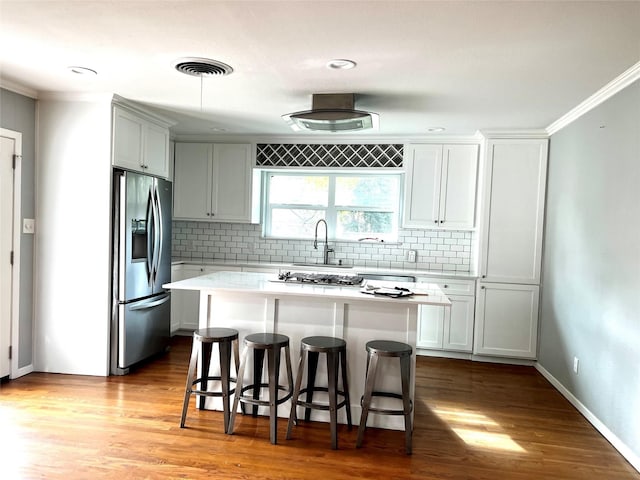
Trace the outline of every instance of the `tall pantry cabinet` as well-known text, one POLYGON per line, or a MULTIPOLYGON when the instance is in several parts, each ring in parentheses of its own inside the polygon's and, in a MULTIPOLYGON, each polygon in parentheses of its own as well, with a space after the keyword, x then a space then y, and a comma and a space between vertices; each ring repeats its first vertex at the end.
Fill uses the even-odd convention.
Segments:
POLYGON ((484 213, 481 228, 480 275, 476 295, 476 318, 474 340, 474 354, 534 359, 537 353, 538 307, 543 229, 548 143, 546 139, 491 139, 487 141, 483 199, 484 213))

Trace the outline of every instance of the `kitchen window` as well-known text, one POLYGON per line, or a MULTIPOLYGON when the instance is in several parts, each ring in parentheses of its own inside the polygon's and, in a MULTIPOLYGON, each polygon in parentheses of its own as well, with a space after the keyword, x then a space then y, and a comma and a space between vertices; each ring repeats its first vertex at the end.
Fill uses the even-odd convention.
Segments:
POLYGON ((278 172, 269 171, 264 173, 264 186, 263 233, 267 237, 305 239, 314 237, 314 229, 318 220, 325 219, 328 225, 330 239, 356 241, 363 238, 373 238, 386 241, 397 241, 400 215, 401 181, 401 174, 329 173, 320 173, 278 172))

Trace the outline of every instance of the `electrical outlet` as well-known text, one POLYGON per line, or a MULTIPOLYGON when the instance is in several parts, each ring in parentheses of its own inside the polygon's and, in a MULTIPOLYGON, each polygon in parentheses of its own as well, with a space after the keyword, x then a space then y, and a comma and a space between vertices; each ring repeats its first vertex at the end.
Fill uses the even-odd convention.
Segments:
POLYGON ((416 262, 417 260, 417 251, 415 250, 408 250, 406 253, 406 261, 409 262, 416 262))
POLYGON ((28 234, 34 234, 35 232, 35 219, 23 218, 23 233, 28 234))
POLYGON ((576 374, 578 374, 579 366, 579 361, 578 357, 574 356, 573 363, 573 372, 576 374))

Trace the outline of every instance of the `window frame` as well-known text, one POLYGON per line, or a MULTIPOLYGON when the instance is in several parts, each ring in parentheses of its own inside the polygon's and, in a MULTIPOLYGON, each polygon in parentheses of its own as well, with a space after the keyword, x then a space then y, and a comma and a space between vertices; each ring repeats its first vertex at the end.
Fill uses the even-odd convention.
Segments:
POLYGON ((371 207, 348 205, 342 205, 336 206, 336 181, 338 177, 396 177, 398 182, 398 192, 394 204, 397 209, 394 221, 395 231, 390 235, 382 238, 385 243, 398 243, 402 220, 404 196, 404 171, 397 169, 383 171, 353 170, 349 171, 332 169, 313 170, 299 169, 262 169, 261 176, 261 186, 262 193, 261 198, 262 212, 260 217, 262 225, 262 238, 293 240, 309 240, 310 237, 273 235, 271 229, 272 213, 273 209, 269 203, 269 196, 271 184, 269 176, 303 176, 328 177, 327 207, 313 204, 277 204, 278 208, 302 208, 306 210, 314 210, 325 212, 324 217, 328 227, 330 241, 351 242, 357 242, 359 239, 347 238, 337 238, 337 212, 351 206, 354 211, 380 211, 379 207, 371 207))

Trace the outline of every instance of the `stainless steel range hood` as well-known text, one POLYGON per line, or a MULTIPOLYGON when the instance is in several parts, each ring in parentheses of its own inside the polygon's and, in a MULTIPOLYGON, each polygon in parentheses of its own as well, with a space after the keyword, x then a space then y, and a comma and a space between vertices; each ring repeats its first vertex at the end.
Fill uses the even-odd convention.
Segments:
POLYGON ((369 129, 378 130, 378 114, 354 109, 355 99, 355 94, 314 94, 312 98, 312 110, 304 111, 283 115, 282 118, 296 131, 348 132, 369 129))

